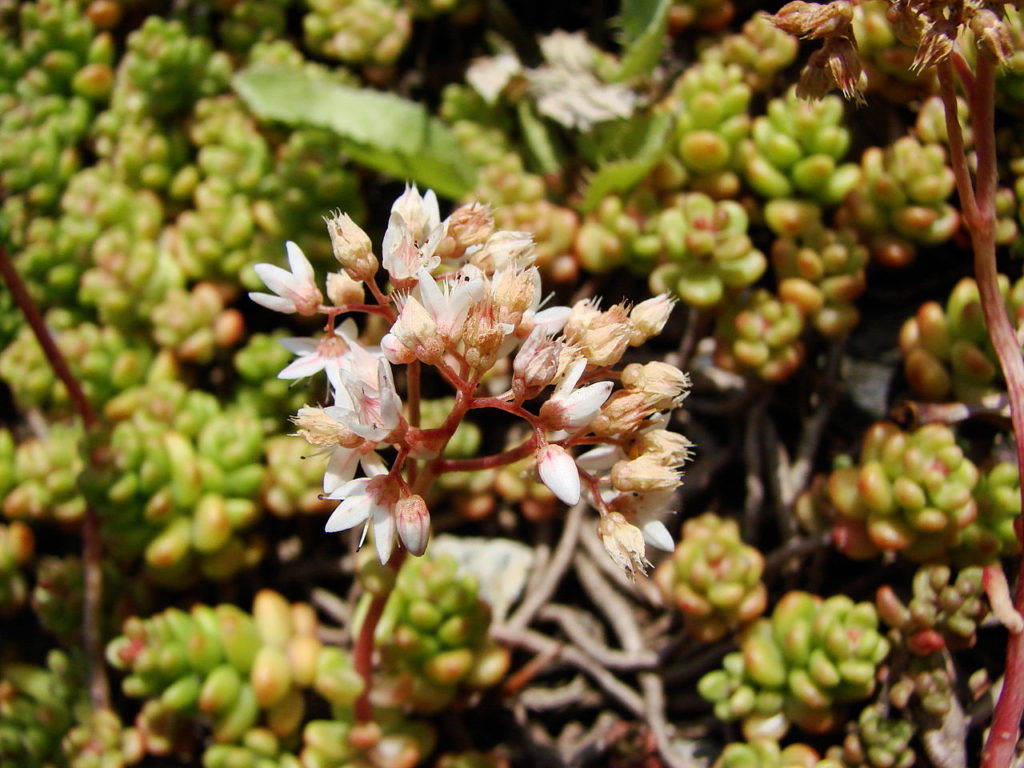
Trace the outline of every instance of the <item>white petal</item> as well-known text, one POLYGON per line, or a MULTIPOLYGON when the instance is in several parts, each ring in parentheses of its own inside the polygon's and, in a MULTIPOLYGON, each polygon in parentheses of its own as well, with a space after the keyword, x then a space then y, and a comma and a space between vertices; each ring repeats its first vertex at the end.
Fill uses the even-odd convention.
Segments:
POLYGON ((279 372, 277 379, 294 380, 310 377, 324 370, 326 359, 316 354, 299 357, 279 372))
POLYGON ((336 447, 331 450, 330 456, 323 480, 323 487, 325 494, 332 495, 353 479, 359 460, 359 455, 356 450, 336 447))
POLYGON ((360 459, 360 464, 367 477, 372 477, 384 474, 388 471, 388 468, 379 454, 375 452, 371 452, 363 455, 360 459))
POLYGON ((274 293, 286 297, 294 297, 296 293, 295 286, 295 278, 290 272, 271 264, 261 263, 254 265, 254 270, 267 287, 274 293))
POLYGON ((411 276, 403 254, 413 247, 412 237, 404 220, 400 213, 392 212, 382 243, 382 264, 392 277, 396 279, 406 279, 411 276))
POLYGON ((285 243, 292 274, 303 284, 315 284, 315 274, 311 264, 299 246, 290 240, 285 243))
POLYGON ((642 524, 641 530, 645 541, 652 546, 670 552, 674 551, 675 545, 671 535, 665 525, 660 521, 656 519, 650 519, 642 524))
POLYGON ((565 404, 570 427, 578 428, 588 425, 594 418, 611 393, 614 385, 611 381, 601 381, 574 391, 566 398, 565 404))
POLYGON ((435 320, 444 316, 448 305, 445 295, 437 284, 436 280, 431 276, 427 270, 421 268, 417 273, 420 298, 420 303, 435 320))
POLYGON ((372 504, 367 496, 361 496, 347 499, 341 502, 329 518, 325 526, 325 531, 331 533, 349 529, 366 521, 372 504))
POLYGON ((383 425, 389 431, 397 426, 401 418, 402 402, 396 391, 390 364, 386 359, 382 358, 379 360, 378 375, 378 395, 380 399, 380 408, 383 425))
POLYGON ((373 516, 374 539, 379 558, 381 563, 387 563, 392 553, 395 533, 395 520, 390 510, 384 507, 377 507, 373 516))
POLYGON ((587 360, 583 356, 574 362, 566 372, 562 380, 557 386, 552 397, 564 396, 573 390, 584 372, 587 365, 587 360))
POLYGON ((600 445, 578 456, 576 460, 578 467, 591 474, 599 474, 608 470, 617 462, 626 458, 626 455, 618 445, 600 445))
POLYGON ((280 338, 279 343, 294 354, 303 356, 315 353, 320 343, 315 339, 304 337, 291 337, 281 339, 280 338))
POLYGON ((356 341, 358 334, 358 328, 353 318, 349 317, 340 324, 335 330, 336 335, 343 337, 349 343, 356 341))
POLYGON ((293 300, 270 294, 259 292, 250 292, 249 295, 250 300, 268 309, 279 312, 286 313, 292 313, 296 312, 296 306, 293 300))
POLYGON ((555 306, 536 312, 533 317, 535 326, 540 326, 550 335, 562 330, 568 321, 571 313, 571 308, 566 306, 555 306))
POLYGON ((343 372, 340 367, 333 366, 325 367, 325 369, 331 389, 333 393, 335 405, 351 410, 354 406, 352 399, 344 385, 342 380, 343 372))
POLYGON ((573 505, 579 502, 581 493, 580 480, 576 464, 571 455, 561 446, 550 444, 540 449, 537 453, 537 461, 538 473, 542 481, 560 500, 569 505, 573 505))
POLYGON ((430 272, 437 267, 440 262, 440 257, 436 255, 436 249, 441 241, 447 233, 447 220, 440 225, 433 228, 424 243, 421 245, 419 253, 419 264, 430 272))
POLYGON ((425 217, 426 231, 433 232, 441 223, 439 205, 435 192, 431 189, 426 192, 423 196, 423 206, 425 217))
POLYGON ((357 478, 359 479, 350 480, 339 487, 327 496, 327 498, 338 500, 343 500, 352 497, 367 497, 369 478, 357 478))

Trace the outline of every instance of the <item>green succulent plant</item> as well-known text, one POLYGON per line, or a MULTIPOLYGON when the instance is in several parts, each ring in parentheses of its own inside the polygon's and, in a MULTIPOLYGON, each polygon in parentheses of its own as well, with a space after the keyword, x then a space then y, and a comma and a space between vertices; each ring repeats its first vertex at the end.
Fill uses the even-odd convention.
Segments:
POLYGON ((718 319, 715 334, 716 341, 715 361, 718 366, 727 370, 754 374, 767 381, 780 382, 791 376, 803 362, 805 349, 800 337, 804 329, 804 318, 797 305, 778 298, 765 289, 758 289, 728 307, 718 319))
MULTIPOLYGON (((843 104, 837 96, 828 96, 816 102, 808 102, 797 97, 795 89, 790 89, 784 97, 771 100, 766 115, 754 118, 750 139, 745 142, 741 151, 741 165, 747 183, 760 196, 775 203, 776 209, 781 204, 792 206, 794 200, 803 208, 816 212, 821 208, 837 206, 861 181, 863 175, 855 163, 841 163, 849 148, 851 140, 849 131, 843 124, 843 104)), ((784 226, 791 235, 796 225, 788 222, 789 216, 773 216, 770 207, 765 213, 768 222, 779 235, 784 226)), ((813 213, 801 215, 802 223, 811 223, 817 216, 813 213)))
POLYGON ((982 584, 982 568, 975 566, 961 570, 953 582, 951 569, 943 565, 930 565, 919 568, 913 579, 913 596, 907 605, 902 602, 890 586, 879 587, 876 597, 876 604, 883 620, 899 632, 910 652, 922 656, 948 648, 956 650, 972 647, 977 639, 976 634, 978 627, 990 612, 982 584))
POLYGON ((713 642, 730 631, 759 617, 766 607, 767 591, 761 580, 764 562, 759 550, 742 543, 736 521, 721 518, 711 512, 685 522, 682 535, 671 558, 663 562, 654 573, 654 580, 662 591, 683 613, 687 632, 703 642, 713 642))
POLYGON ((447 556, 408 559, 402 568, 377 630, 377 641, 386 659, 385 663, 395 674, 408 676, 411 687, 409 703, 419 711, 434 712, 452 700, 459 688, 482 689, 494 685, 504 676, 510 661, 508 651, 490 641, 487 636, 490 616, 489 606, 478 598, 476 578, 459 573, 455 558, 447 556))
POLYGON ((746 738, 780 738, 792 723, 814 733, 830 730, 843 721, 843 705, 868 698, 874 690, 876 669, 889 653, 889 643, 879 631, 877 612, 871 603, 855 603, 843 594, 824 599, 806 592, 792 591, 783 596, 770 617, 753 622, 741 635, 740 650, 724 657, 723 668, 706 674, 697 685, 702 696, 714 704, 715 715, 722 720, 741 720, 746 738))
POLYGON ((852 557, 872 557, 883 551, 895 551, 914 561, 929 561, 944 556, 957 544, 959 532, 977 518, 977 503, 973 495, 981 473, 957 444, 953 432, 943 424, 927 424, 908 434, 889 422, 876 422, 865 434, 858 463, 834 470, 828 480, 828 496, 836 511, 835 540, 842 551, 852 557))
POLYGON ((953 172, 947 165, 945 148, 938 144, 923 144, 912 136, 904 136, 887 148, 871 147, 864 152, 861 163, 863 171, 864 185, 852 190, 846 199, 842 218, 845 224, 861 230, 867 237, 872 256, 882 264, 895 267, 905 266, 915 259, 917 246, 933 246, 947 241, 956 233, 960 223, 959 213, 948 202, 955 187, 953 172))
MULTIPOLYGON (((977 285, 972 278, 962 278, 951 291, 945 306, 933 301, 921 305, 913 317, 904 322, 899 337, 907 382, 918 396, 927 400, 940 401, 952 398, 966 402, 976 402, 1003 389, 1000 370, 984 322, 977 285)), ((1024 311, 1024 281, 1019 280, 1011 286, 1005 276, 999 276, 999 283, 1008 314, 1016 324, 1024 311)))
POLYGON ((796 238, 780 237, 775 240, 771 254, 781 299, 798 307, 818 332, 829 338, 835 338, 850 332, 859 322, 860 314, 854 303, 866 288, 867 250, 859 243, 852 232, 813 227, 796 238))

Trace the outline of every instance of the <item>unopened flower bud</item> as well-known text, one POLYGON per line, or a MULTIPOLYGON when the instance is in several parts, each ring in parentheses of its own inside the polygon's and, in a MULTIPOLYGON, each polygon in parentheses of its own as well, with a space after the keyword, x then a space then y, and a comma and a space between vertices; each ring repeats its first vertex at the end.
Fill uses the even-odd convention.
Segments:
POLYGON ((298 434, 312 445, 321 446, 339 446, 351 448, 362 444, 363 439, 341 422, 331 417, 326 409, 307 406, 299 409, 293 421, 298 428, 298 434))
POLYGON ((430 536, 430 514, 424 499, 419 495, 410 495, 399 500, 395 507, 395 513, 397 533, 409 553, 415 556, 420 556, 425 552, 430 536))
POLYGON ((364 284, 360 281, 355 280, 345 271, 328 274, 327 279, 327 294, 330 301, 336 306, 364 303, 365 295, 364 284))
POLYGON ((611 470, 611 479, 613 487, 623 492, 638 492, 645 493, 655 491, 672 490, 681 484, 679 472, 655 455, 645 454, 636 459, 617 462, 611 470))
POLYGON ((629 364, 623 370, 621 380, 625 388, 643 392, 651 396, 650 406, 656 410, 666 410, 678 406, 688 393, 690 385, 689 377, 677 368, 667 363, 656 361, 646 364, 629 364))
POLYGON ((555 444, 547 444, 536 452, 537 469, 541 480, 560 500, 569 505, 573 505, 579 502, 581 494, 581 488, 578 470, 572 455, 564 448, 555 444))
POLYGON ((541 287, 539 271, 534 267, 523 269, 512 267, 495 274, 491 283, 491 297, 497 308, 500 320, 517 327, 521 321, 523 313, 538 303, 540 297, 541 287))
POLYGON ((989 9, 980 8, 975 10, 970 23, 971 30, 977 38, 979 48, 990 56, 999 64, 1005 64, 1009 58, 1014 55, 1014 45, 1006 22, 989 9))
POLYGON ((445 238, 438 246, 437 255, 450 259, 460 259, 469 248, 483 245, 494 232, 494 220, 488 206, 478 203, 472 203, 458 207, 448 219, 445 238))
POLYGON ((470 263, 489 273, 506 269, 513 266, 531 263, 533 259, 532 251, 534 247, 533 235, 527 232, 505 231, 499 231, 492 234, 481 247, 470 255, 470 263))
POLYGON ((512 387, 523 392, 533 389, 545 387, 553 381, 558 372, 560 355, 563 344, 551 338, 540 328, 535 328, 527 338, 516 355, 513 364, 514 378, 512 387))
POLYGON ((638 346, 662 331, 674 307, 675 300, 667 294, 661 294, 636 305, 629 314, 629 319, 632 325, 631 346, 638 346))
POLYGON ((646 567, 650 565, 645 556, 645 544, 641 530, 627 521, 620 512, 611 512, 600 519, 598 523, 598 533, 603 545, 613 561, 625 570, 628 576, 632 579, 638 571, 642 574, 646 574, 646 567))
MULTIPOLYGON (((405 301, 401 311, 388 336, 392 337, 419 359, 429 364, 437 364, 444 352, 444 345, 437 332, 437 325, 431 315, 415 297, 409 296, 405 301)), ((394 348, 393 344, 385 345, 382 339, 382 347, 387 355, 389 350, 394 348)), ((390 360, 398 364, 400 360, 390 360)))
POLYGON ((492 301, 485 300, 476 303, 470 310, 462 327, 461 336, 465 350, 464 356, 470 367, 481 373, 490 370, 496 362, 505 334, 507 327, 498 322, 496 309, 492 301))
POLYGON ((645 392, 623 389, 617 391, 605 402, 596 418, 588 426, 594 434, 605 437, 615 435, 630 434, 641 428, 654 412, 648 403, 649 397, 645 392))
POLYGON ((619 361, 630 343, 632 334, 632 328, 624 306, 620 304, 614 306, 603 312, 599 312, 588 302, 578 302, 564 330, 564 335, 569 342, 576 345, 591 364, 598 367, 612 366, 619 361), (590 307, 581 307, 584 303, 590 307))
POLYGON ((630 446, 629 454, 631 458, 637 458, 643 455, 656 457, 665 464, 672 466, 678 466, 691 459, 693 443, 682 434, 663 429, 655 429, 646 431, 638 436, 637 440, 630 446))
POLYGON ((372 279, 378 268, 378 261, 372 250, 372 243, 368 235, 346 214, 340 214, 327 220, 328 229, 335 257, 352 278, 359 281, 372 279))

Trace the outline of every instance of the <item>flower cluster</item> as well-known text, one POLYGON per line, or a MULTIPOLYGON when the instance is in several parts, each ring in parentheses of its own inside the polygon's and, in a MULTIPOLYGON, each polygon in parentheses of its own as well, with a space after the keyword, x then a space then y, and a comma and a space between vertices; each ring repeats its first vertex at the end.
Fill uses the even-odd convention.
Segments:
POLYGON ((633 363, 614 371, 627 351, 661 332, 674 303, 664 294, 631 306, 619 303, 604 310, 596 298, 543 309, 540 275, 533 263, 533 239, 525 232, 496 231, 489 210, 477 204, 464 205, 442 222, 436 197, 412 186, 394 203, 379 258, 367 234, 343 213, 327 220, 334 253, 342 269, 326 278, 326 304, 312 268, 298 247, 288 243, 289 271, 264 263, 255 269, 272 293, 249 294, 260 305, 280 312, 326 316, 326 330, 320 338, 283 340, 296 357, 278 376, 291 380, 326 372, 334 404, 301 408, 294 419, 301 437, 330 454, 322 488, 326 497, 339 502, 325 527, 330 533, 364 525, 370 529, 381 561, 387 562, 398 540, 411 554, 423 554, 429 541, 430 515, 424 496, 436 478, 445 472, 486 469, 532 458, 541 481, 566 505, 588 500, 600 513, 599 533, 611 557, 630 574, 646 569, 645 542, 671 551, 672 537, 657 516, 671 505, 691 445, 685 437, 667 429, 669 412, 681 403, 689 388, 688 376, 667 363, 633 363), (528 437, 500 454, 460 459, 442 455, 457 427, 470 413, 486 408, 527 422, 528 437), (455 392, 441 425, 429 428, 420 424, 420 384, 429 369, 455 392), (361 332, 349 313, 361 313, 385 320, 386 332, 373 322, 361 332), (388 286, 379 286, 380 268, 387 272, 388 286), (576 446, 591 447, 577 458, 576 446))

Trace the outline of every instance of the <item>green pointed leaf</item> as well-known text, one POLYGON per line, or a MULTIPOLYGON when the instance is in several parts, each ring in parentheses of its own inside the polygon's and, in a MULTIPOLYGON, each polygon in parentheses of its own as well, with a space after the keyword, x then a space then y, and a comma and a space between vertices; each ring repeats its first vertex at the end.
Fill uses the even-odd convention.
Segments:
POLYGON ((291 126, 308 126, 329 129, 338 134, 340 146, 358 162, 400 179, 410 179, 435 190, 440 195, 457 198, 467 194, 475 184, 476 168, 464 153, 458 141, 445 124, 430 115, 424 106, 391 94, 345 86, 287 66, 255 65, 237 73, 233 82, 235 90, 253 112, 263 119, 279 121, 291 126))
POLYGON ((650 73, 660 59, 665 45, 668 16, 671 0, 623 0, 621 10, 621 25, 623 32, 625 48, 617 80, 625 80, 638 75, 650 73))
POLYGON ((611 194, 627 191, 641 181, 658 163, 666 151, 667 139, 672 127, 672 117, 666 114, 656 114, 639 123, 644 127, 644 132, 638 137, 630 137, 631 152, 617 159, 609 160, 599 163, 599 168, 590 179, 582 203, 583 211, 588 212, 596 208, 605 197, 611 194))
POLYGON ((522 133, 531 156, 543 173, 555 173, 559 171, 561 166, 553 139, 548 127, 537 115, 530 104, 525 99, 518 103, 517 111, 522 133))

